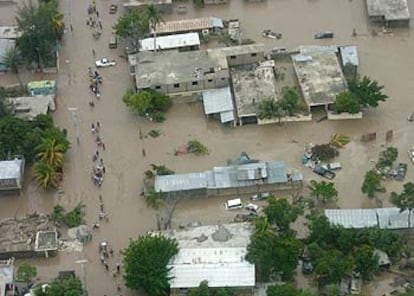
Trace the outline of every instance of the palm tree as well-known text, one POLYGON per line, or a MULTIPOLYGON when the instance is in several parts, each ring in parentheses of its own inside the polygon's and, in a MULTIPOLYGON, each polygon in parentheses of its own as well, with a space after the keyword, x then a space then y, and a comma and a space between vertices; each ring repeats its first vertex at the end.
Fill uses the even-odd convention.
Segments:
POLYGON ((51 21, 52 23, 52 29, 55 35, 58 40, 61 40, 62 37, 64 32, 65 26, 63 19, 64 15, 62 13, 58 12, 56 12, 51 21))
POLYGON ((152 190, 145 196, 145 200, 148 206, 152 208, 157 209, 164 205, 164 200, 163 200, 160 192, 156 192, 155 190, 152 190))
POLYGON ((19 48, 15 47, 7 49, 3 58, 3 63, 9 68, 10 68, 13 73, 15 73, 20 84, 22 87, 22 82, 20 78, 18 66, 23 64, 23 60, 21 52, 19 48))
POLYGON ((262 101, 258 107, 258 111, 257 113, 259 118, 262 119, 269 119, 278 118, 278 122, 280 125, 281 119, 281 118, 287 115, 287 112, 282 105, 278 101, 271 99, 266 99, 262 101))
POLYGON ((155 5, 151 4, 145 7, 145 12, 146 18, 150 28, 153 32, 154 48, 154 52, 155 54, 157 50, 156 43, 156 26, 159 24, 164 22, 164 21, 159 10, 155 5))
POLYGON ((44 138, 40 144, 35 148, 38 152, 36 156, 41 161, 55 169, 61 167, 63 163, 64 157, 64 148, 62 144, 57 143, 56 139, 46 138, 44 138))
POLYGON ((61 174, 58 172, 56 170, 53 166, 46 163, 42 161, 39 161, 35 163, 33 167, 34 171, 34 178, 38 185, 45 189, 49 188, 51 186, 56 188, 59 184, 59 182, 61 178, 61 174))
POLYGON ((322 202, 324 203, 333 199, 337 197, 338 193, 334 186, 334 183, 325 181, 317 182, 315 180, 311 180, 309 185, 308 187, 311 191, 311 196, 316 198, 318 201, 320 197, 321 199, 322 197, 322 202))
POLYGON ((253 224, 255 227, 255 234, 262 234, 268 232, 273 234, 274 233, 270 226, 269 222, 267 217, 259 217, 253 220, 253 224))

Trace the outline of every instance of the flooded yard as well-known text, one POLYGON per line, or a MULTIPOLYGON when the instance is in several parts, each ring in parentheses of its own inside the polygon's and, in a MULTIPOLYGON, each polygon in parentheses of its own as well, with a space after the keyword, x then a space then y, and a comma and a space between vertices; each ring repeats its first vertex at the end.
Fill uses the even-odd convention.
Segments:
MULTIPOLYGON (((283 160, 292 168, 303 172, 306 183, 318 177, 300 163, 304 147, 310 143, 319 144, 328 142, 333 132, 351 137, 352 142, 342 149, 338 158, 343 167, 334 180, 339 193, 338 206, 344 208, 375 207, 374 203, 361 193, 362 180, 366 171, 371 168, 380 151, 387 145, 396 146, 400 152, 398 161, 409 162, 406 151, 414 142, 413 125, 405 119, 413 110, 412 96, 414 87, 410 79, 414 61, 411 57, 414 40, 409 29, 399 29, 390 34, 371 35, 374 28, 369 25, 364 1, 321 0, 315 1, 293 0, 289 1, 269 0, 262 3, 250 3, 234 0, 229 4, 197 9, 188 4, 188 13, 184 15, 174 14, 165 16, 165 20, 206 16, 240 19, 243 38, 250 38, 258 42, 263 42, 268 50, 274 47, 293 48, 300 45, 337 44, 358 46, 361 75, 367 75, 383 84, 390 99, 375 109, 365 110, 363 119, 352 121, 329 121, 260 126, 248 125, 232 129, 222 127, 218 122, 205 118, 201 103, 176 104, 168 111, 166 123, 156 124, 140 118, 128 110, 122 100, 124 92, 133 86, 121 48, 110 50, 107 43, 117 16, 108 14, 109 0, 97 1, 97 7, 101 14, 104 30, 100 40, 94 40, 89 29, 85 24, 87 3, 83 1, 61 2, 62 11, 68 16, 68 5, 71 5, 74 32, 65 34, 64 46, 61 52, 61 70, 58 76, 58 88, 57 109, 53 114, 56 123, 67 130, 72 146, 67 155, 61 194, 54 191, 45 192, 34 185, 30 169, 26 170, 24 190, 21 196, 1 196, 0 217, 21 216, 28 212, 50 212, 56 203, 73 208, 80 200, 86 204, 86 218, 89 226, 96 221, 99 210, 99 194, 101 194, 110 216, 109 222, 93 233, 94 240, 85 247, 83 253, 62 253, 54 259, 37 259, 32 263, 39 265, 41 280, 55 276, 59 270, 75 269, 81 275, 81 268, 75 261, 82 258, 87 258, 87 279, 90 295, 114 294, 121 279, 108 274, 99 261, 98 244, 102 239, 107 239, 116 251, 127 246, 128 240, 156 228, 155 212, 147 207, 140 193, 144 173, 151 164, 164 164, 178 173, 203 171, 219 165, 225 165, 227 160, 237 157, 245 150, 252 158, 263 160, 283 160), (102 188, 95 187, 90 178, 92 158, 96 148, 89 126, 97 120, 101 123, 101 136, 107 147, 103 154, 107 170, 102 188), (92 95, 88 89, 88 66, 92 66, 95 59, 91 50, 96 50, 96 59, 106 57, 117 60, 117 66, 99 71, 104 79, 101 99, 92 110, 88 104, 92 95), (195 138, 209 147, 209 156, 199 157, 190 155, 174 156, 174 147, 195 138), (70 107, 76 107, 79 120, 80 144, 76 144, 75 128, 71 118, 70 107), (313 40, 314 33, 326 30, 333 31, 336 37, 331 40, 313 40), (280 40, 262 38, 261 33, 266 28, 284 34, 280 40), (360 142, 361 136, 369 132, 377 132, 377 140, 369 143, 360 142), (160 129, 162 134, 159 138, 145 137, 140 140, 139 131, 144 135, 153 129, 160 129), (394 137, 391 143, 385 144, 386 130, 394 130, 394 137), (353 28, 359 33, 356 37, 352 37, 353 28), (145 148, 146 156, 141 153, 145 148)), ((225 198, 214 198, 184 201, 179 204, 173 222, 174 227, 196 221, 204 223, 219 223, 231 221, 235 215, 222 209, 225 198)), ((401 190, 402 182, 386 181, 387 192, 378 197, 388 206, 389 192, 401 190)), ((13 74, 0 76, 0 84, 17 83, 13 74)), ((414 178, 413 164, 409 163, 407 181, 414 178)), ((3 24, 5 5, 0 5, 0 19, 3 24)), ((121 257, 117 255, 110 263, 111 269, 121 257)), ((24 81, 31 79, 29 73, 22 73, 24 81)), ((137 295, 124 289, 123 295, 137 295)))

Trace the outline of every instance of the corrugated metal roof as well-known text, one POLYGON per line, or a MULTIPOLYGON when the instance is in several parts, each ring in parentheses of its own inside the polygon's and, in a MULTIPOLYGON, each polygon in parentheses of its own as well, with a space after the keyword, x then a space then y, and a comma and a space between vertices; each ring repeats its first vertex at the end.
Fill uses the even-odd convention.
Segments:
POLYGON ((204 29, 210 29, 216 27, 223 27, 223 23, 220 19, 212 17, 204 17, 206 18, 187 19, 181 20, 169 21, 161 23, 156 26, 156 32, 159 33, 187 32, 194 31, 200 31, 204 29))
POLYGON ((361 228, 374 227, 378 225, 376 211, 375 209, 325 209, 325 215, 331 223, 336 225, 340 225, 346 228, 361 228))
POLYGON ((235 111, 232 110, 228 111, 220 112, 220 117, 221 123, 231 122, 235 120, 234 112, 235 111))
MULTIPOLYGON (((173 49, 182 47, 195 46, 199 46, 200 44, 199 33, 187 33, 185 34, 178 34, 163 36, 158 36, 156 39, 156 48, 161 50, 168 49, 173 49)), ((154 38, 147 38, 140 41, 141 46, 140 51, 154 51, 154 38)))
POLYGON ((341 46, 340 49, 341 57, 343 66, 344 66, 349 63, 355 66, 359 66, 359 62, 357 48, 356 46, 341 46))
MULTIPOLYGON (((408 222, 409 220, 409 211, 407 210, 401 212, 399 208, 378 208, 376 210, 378 217, 378 224, 380 228, 385 229, 401 229, 410 227, 408 222)), ((413 221, 414 218, 412 214, 411 217, 411 225, 414 226, 413 221)))
POLYGON ((186 174, 179 174, 159 176, 155 176, 155 183, 154 187, 155 191, 160 192, 171 192, 183 190, 187 190, 202 189, 207 187, 207 179, 205 173, 188 173, 186 174))
POLYGON ((19 180, 20 180, 21 167, 23 160, 17 159, 13 160, 0 161, 0 180, 14 179, 19 180))
POLYGON ((233 103, 230 87, 225 87, 223 88, 205 90, 202 92, 204 109, 206 115, 218 113, 226 111, 233 111, 234 108, 233 103))
POLYGON ((277 161, 279 162, 273 161, 275 162, 269 162, 267 163, 268 173, 268 183, 284 183, 288 181, 286 164, 281 161, 277 161))
POLYGON ((338 51, 338 46, 334 45, 309 45, 303 46, 303 45, 298 47, 299 52, 304 55, 311 54, 317 52, 332 52, 337 53, 338 51))

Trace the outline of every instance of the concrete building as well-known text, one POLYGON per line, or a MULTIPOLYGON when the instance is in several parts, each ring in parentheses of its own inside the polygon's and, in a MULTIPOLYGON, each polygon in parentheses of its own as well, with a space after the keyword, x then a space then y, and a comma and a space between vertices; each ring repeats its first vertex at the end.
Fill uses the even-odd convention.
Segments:
POLYGON ((193 51, 180 53, 176 51, 171 51, 161 52, 156 55, 148 52, 141 52, 136 55, 135 77, 136 89, 141 90, 151 88, 171 95, 175 94, 192 93, 200 92, 201 90, 225 87, 229 85, 229 75, 226 57, 213 51, 208 50, 206 51, 193 51))
POLYGON ((205 18, 187 19, 182 20, 168 21, 164 22, 157 25, 155 30, 157 33, 157 35, 163 35, 183 33, 194 32, 201 33, 205 35, 211 33, 217 32, 222 30, 224 26, 223 22, 220 18, 212 17, 203 17, 205 18))
MULTIPOLYGON (((307 53, 303 52, 291 56, 296 74, 304 99, 308 106, 310 112, 311 107, 321 106, 325 106, 325 108, 334 103, 338 94, 347 90, 347 84, 337 57, 335 52, 330 50, 322 51, 314 50, 316 51, 309 50, 307 53)), ((336 46, 336 51, 338 50, 336 46)))
MULTIPOLYGON (((162 51, 166 50, 177 49, 180 51, 186 51, 199 49, 200 43, 199 33, 186 33, 184 34, 179 34, 162 36, 156 37, 156 47, 157 51, 162 51)), ((140 41, 140 51, 154 51, 154 38, 150 37, 152 38, 147 38, 140 41)))
POLYGON ((170 196, 197 197, 202 197, 226 195, 253 194, 261 192, 267 192, 279 190, 287 190, 301 187, 303 178, 302 173, 295 171, 288 171, 285 163, 281 161, 270 161, 268 162, 257 162, 231 166, 219 167, 215 167, 211 170, 198 173, 190 173, 159 176, 155 176, 154 190, 170 196))
POLYGON ((24 157, 17 157, 11 160, 6 160, 0 161, 0 191, 13 191, 17 190, 20 191, 23 185, 25 162, 24 157))
POLYGON ((23 33, 19 31, 17 26, 0 26, 0 39, 15 39, 19 38, 22 34, 23 33))
POLYGON ((147 5, 151 4, 155 6, 163 13, 172 13, 173 11, 173 5, 172 0, 124 0, 123 7, 127 9, 142 9, 147 5))
POLYGON ((14 277, 14 259, 9 259, 5 260, 0 260, 0 296, 10 296, 19 295, 16 291, 14 277))
POLYGON ((375 22, 379 22, 387 26, 408 26, 410 19, 410 14, 408 5, 407 0, 366 0, 367 9, 368 15, 371 21, 375 22))
POLYGON ((53 96, 49 95, 45 96, 39 95, 40 96, 28 97, 23 97, 7 98, 6 101, 11 112, 14 116, 21 119, 30 121, 34 119, 38 115, 42 114, 46 114, 50 111, 55 111, 55 104, 53 96))
POLYGON ((231 69, 231 79, 233 87, 234 97, 239 125, 251 123, 257 123, 260 121, 257 116, 257 108, 262 101, 267 99, 278 100, 277 95, 276 82, 274 68, 275 65, 273 60, 269 60, 261 63, 259 65, 253 64, 237 67, 231 69))
POLYGON ((57 236, 57 231, 47 215, 39 214, 35 214, 20 218, 8 218, 0 221, 0 237, 2 238, 0 241, 0 259, 17 258, 46 257, 55 255, 58 249, 59 243, 57 236))
POLYGON ((251 44, 249 45, 245 45, 226 47, 211 49, 226 56, 229 68, 236 66, 256 63, 260 62, 264 60, 264 44, 251 44))
POLYGON ((325 209, 325 215, 332 224, 340 225, 346 228, 360 228, 377 227, 383 229, 405 229, 414 227, 414 216, 412 212, 410 216, 409 210, 405 210, 401 212, 399 208, 375 208, 371 209, 325 209))
POLYGON ((171 279, 169 283, 172 290, 172 295, 179 295, 187 289, 198 287, 201 281, 208 281, 208 286, 216 288, 223 287, 227 287, 247 289, 251 292, 255 284, 255 266, 245 260, 247 249, 254 227, 249 223, 234 223, 230 224, 213 225, 190 227, 183 230, 171 230, 160 232, 166 237, 175 239, 178 243, 179 247, 179 253, 171 259, 169 266, 172 268, 169 273, 171 279))
POLYGON ((204 5, 219 4, 226 4, 230 1, 228 0, 204 0, 204 5))

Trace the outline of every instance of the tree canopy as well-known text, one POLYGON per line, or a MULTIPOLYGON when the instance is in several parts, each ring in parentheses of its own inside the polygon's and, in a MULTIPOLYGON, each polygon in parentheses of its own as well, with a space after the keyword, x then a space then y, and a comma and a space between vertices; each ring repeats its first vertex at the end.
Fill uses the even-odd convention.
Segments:
POLYGON ((40 284, 35 290, 35 296, 76 296, 83 295, 83 289, 81 281, 77 278, 70 278, 61 280, 59 279, 53 281, 49 284, 44 293, 40 284))
POLYGON ((360 112, 361 106, 359 101, 356 95, 348 91, 340 93, 336 98, 335 103, 335 111, 339 113, 346 112, 353 114, 360 112))
POLYGON ((338 194, 338 193, 335 187, 334 188, 334 183, 325 181, 317 182, 315 180, 311 180, 309 185, 308 188, 309 188, 311 192, 311 196, 316 198, 317 200, 321 199, 324 203, 328 201, 330 201, 336 198, 338 194))
POLYGON ((411 212, 414 208, 414 183, 410 182, 403 184, 403 191, 399 194, 398 194, 394 192, 391 193, 391 202, 401 209, 399 210, 401 211, 409 210, 408 220, 408 223, 411 227, 411 212))
POLYGON ((145 10, 129 10, 128 12, 120 17, 114 27, 116 33, 119 37, 127 42, 137 51, 139 50, 139 41, 145 34, 149 32, 149 23, 147 18, 145 14, 145 10))
POLYGON ((357 79, 348 81, 349 91, 357 97, 361 106, 364 107, 378 107, 379 102, 383 102, 387 100, 388 96, 382 93, 384 86, 379 85, 377 81, 373 80, 366 76, 361 79, 357 79))
POLYGON ((26 263, 22 263, 18 268, 16 274, 16 278, 18 281, 25 282, 30 282, 33 278, 37 276, 37 268, 25 262, 26 263))
POLYGON ((290 284, 283 284, 279 285, 273 285, 268 287, 266 291, 266 295, 269 296, 317 296, 314 293, 300 289, 295 288, 295 287, 290 284))
POLYGON ((303 213, 303 209, 299 206, 290 204, 285 198, 277 199, 274 197, 269 197, 268 202, 268 206, 264 210, 265 213, 270 223, 273 224, 273 223, 277 225, 278 229, 281 233, 285 233, 289 232, 289 228, 290 224, 297 220, 299 215, 303 213))
POLYGON ((44 64, 55 60, 54 51, 57 41, 62 37, 64 30, 63 15, 59 12, 57 1, 54 0, 46 2, 41 2, 37 5, 32 2, 24 3, 22 7, 19 10, 16 18, 19 29, 22 33, 22 35, 17 41, 17 46, 20 50, 22 55, 28 63, 36 62, 39 68, 43 64, 44 64))
POLYGON ((208 281, 204 281, 200 283, 199 287, 191 289, 189 291, 187 295, 190 296, 235 296, 237 295, 235 290, 231 288, 212 288, 208 287, 208 281))
POLYGON ((376 192, 380 189, 381 181, 381 177, 376 171, 372 170, 369 170, 365 175, 361 190, 363 190, 361 191, 369 196, 367 197, 374 197, 376 192))
POLYGON ((149 90, 143 91, 136 93, 130 90, 123 96, 124 103, 132 110, 137 111, 141 115, 152 115, 158 112, 166 112, 170 108, 172 103, 170 98, 166 95, 162 93, 153 90, 149 90))
POLYGON ((122 251, 124 257, 125 273, 124 277, 127 288, 138 290, 141 289, 145 291, 148 296, 159 296, 168 294, 170 278, 168 274, 170 269, 167 265, 172 257, 178 253, 178 244, 175 240, 159 235, 146 234, 146 235, 140 237, 136 240, 130 240, 128 248, 122 251))
POLYGON ((378 169, 386 167, 391 167, 397 158, 398 156, 398 149, 394 147, 387 147, 386 149, 380 152, 378 161, 376 165, 376 166, 378 169))

